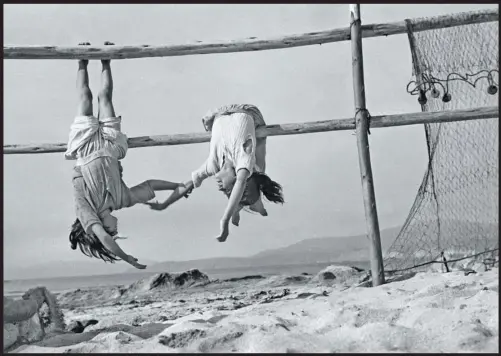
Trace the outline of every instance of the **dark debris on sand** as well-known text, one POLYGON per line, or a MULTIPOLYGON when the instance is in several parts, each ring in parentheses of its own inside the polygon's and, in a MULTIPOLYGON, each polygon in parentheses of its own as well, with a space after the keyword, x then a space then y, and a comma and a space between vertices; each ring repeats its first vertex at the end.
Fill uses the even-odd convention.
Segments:
MULTIPOLYGON (((63 308, 68 309, 77 306, 81 308, 77 314, 93 317, 93 308, 108 307, 117 308, 116 313, 128 311, 133 314, 135 310, 142 315, 146 312, 145 316, 149 322, 165 323, 196 313, 202 313, 215 310, 224 311, 237 310, 251 305, 271 303, 281 300, 325 297, 329 294, 328 290, 332 288, 332 284, 363 277, 365 273, 349 268, 340 269, 335 266, 319 272, 317 275, 286 275, 266 277, 259 275, 254 275, 238 278, 232 278, 224 280, 210 280, 207 275, 196 269, 177 274, 159 273, 135 282, 128 286, 113 286, 102 288, 81 289, 61 294, 59 298, 63 308), (336 278, 329 280, 325 278, 326 272, 337 274, 336 278)), ((136 320, 131 313, 130 324, 141 325, 141 318, 136 320)))

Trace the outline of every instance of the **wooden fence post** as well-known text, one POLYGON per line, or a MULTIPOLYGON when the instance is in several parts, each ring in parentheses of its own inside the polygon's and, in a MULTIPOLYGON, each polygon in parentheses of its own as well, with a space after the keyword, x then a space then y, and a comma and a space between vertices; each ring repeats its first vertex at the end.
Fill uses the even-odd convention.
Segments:
POLYGON ((350 4, 350 18, 353 84, 355 104, 355 112, 356 132, 363 196, 368 236, 370 241, 370 259, 372 279, 372 285, 376 286, 384 284, 384 275, 381 243, 372 173, 368 137, 369 122, 366 108, 362 44, 360 12, 360 4, 350 4))

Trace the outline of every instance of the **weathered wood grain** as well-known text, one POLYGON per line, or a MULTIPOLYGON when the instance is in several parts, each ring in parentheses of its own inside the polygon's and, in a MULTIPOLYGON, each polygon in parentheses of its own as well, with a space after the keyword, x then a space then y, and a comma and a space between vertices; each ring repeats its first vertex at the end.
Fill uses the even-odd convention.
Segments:
MULTIPOLYGON (((135 45, 121 46, 117 45, 111 46, 61 46, 39 45, 4 45, 3 58, 8 59, 108 59, 124 59, 177 56, 238 52, 255 51, 287 48, 337 42, 350 40, 350 27, 315 32, 291 35, 267 39, 260 39, 253 37, 238 40, 207 43, 201 41, 180 45, 135 45)), ((429 18, 412 19, 414 32, 485 22, 499 21, 499 14, 498 9, 459 13, 429 18)), ((405 21, 389 23, 371 24, 361 26, 362 37, 365 38, 403 34, 407 32, 405 21)))
POLYGON ((369 119, 369 115, 366 109, 365 84, 364 77, 363 52, 361 26, 360 4, 351 4, 350 9, 352 64, 352 68, 354 99, 355 109, 354 107, 356 129, 356 133, 362 191, 366 222, 366 229, 370 247, 370 261, 372 281, 372 286, 378 286, 384 283, 384 270, 377 209, 370 153, 368 134, 368 130, 370 126, 369 119))
MULTIPOLYGON (((436 112, 421 112, 404 114, 373 116, 370 120, 370 128, 379 128, 430 123, 441 123, 482 119, 499 118, 499 106, 463 110, 436 112)), ((336 131, 355 130, 355 118, 342 119, 274 125, 268 125, 256 131, 257 137, 292 135, 336 131)), ((210 141, 210 133, 195 133, 164 135, 133 137, 128 140, 129 148, 149 147, 204 143, 210 141)), ((32 154, 65 152, 67 143, 47 143, 45 144, 12 144, 3 146, 4 154, 32 154)))

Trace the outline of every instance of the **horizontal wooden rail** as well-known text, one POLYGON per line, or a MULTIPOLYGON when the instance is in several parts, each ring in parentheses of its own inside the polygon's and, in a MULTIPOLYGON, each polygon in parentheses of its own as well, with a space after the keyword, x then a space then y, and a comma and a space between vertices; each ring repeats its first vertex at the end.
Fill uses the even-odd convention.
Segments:
MULTIPOLYGON (((183 56, 188 55, 253 51, 279 49, 344 41, 350 40, 350 27, 344 28, 279 37, 270 39, 260 39, 252 37, 246 39, 211 43, 204 43, 200 41, 191 44, 155 46, 151 45, 107 46, 53 46, 33 45, 29 46, 11 45, 4 45, 3 59, 127 59, 151 57, 183 56)), ((413 19, 413 31, 415 32, 485 22, 499 21, 499 14, 498 9, 459 13, 435 17, 413 19)), ((402 34, 407 32, 405 21, 364 25, 361 28, 363 38, 402 34)))
MULTIPOLYGON (((489 107, 463 110, 436 112, 422 112, 405 114, 374 116, 370 119, 370 128, 379 128, 397 126, 401 126, 430 123, 442 123, 460 121, 495 118, 499 117, 499 106, 489 107)), ((256 133, 257 137, 275 136, 314 133, 332 131, 355 130, 355 118, 342 119, 312 122, 275 125, 270 125, 258 129, 256 133)), ((177 145, 201 143, 210 141, 210 133, 195 133, 151 136, 133 137, 128 140, 129 148, 177 145)), ((65 152, 66 148, 66 143, 57 143, 55 144, 23 144, 4 145, 4 154, 27 154, 46 153, 65 152)))

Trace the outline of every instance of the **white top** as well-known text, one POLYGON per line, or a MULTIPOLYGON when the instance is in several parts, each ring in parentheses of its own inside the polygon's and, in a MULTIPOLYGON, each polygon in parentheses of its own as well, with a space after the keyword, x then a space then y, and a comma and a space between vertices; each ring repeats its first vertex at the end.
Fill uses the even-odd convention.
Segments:
POLYGON ((210 144, 209 156, 205 162, 197 170, 192 173, 192 180, 195 187, 199 187, 204 179, 214 175, 221 170, 225 162, 230 162, 234 165, 236 173, 241 169, 246 169, 252 174, 255 169, 255 155, 256 143, 255 124, 252 116, 244 113, 233 113, 235 114, 219 116, 215 119, 212 128, 212 134, 210 144), (250 149, 246 152, 244 148, 244 143, 251 139, 250 149))
POLYGON ((77 160, 76 166, 84 165, 98 157, 107 156, 120 160, 124 158, 128 149, 127 136, 121 132, 121 117, 113 117, 101 119, 91 116, 77 116, 71 126, 67 148, 65 155, 66 160, 77 160))

